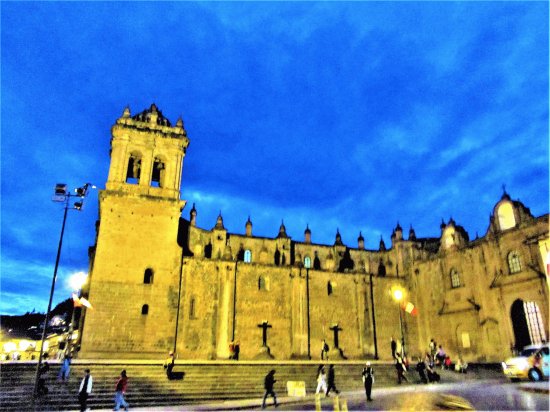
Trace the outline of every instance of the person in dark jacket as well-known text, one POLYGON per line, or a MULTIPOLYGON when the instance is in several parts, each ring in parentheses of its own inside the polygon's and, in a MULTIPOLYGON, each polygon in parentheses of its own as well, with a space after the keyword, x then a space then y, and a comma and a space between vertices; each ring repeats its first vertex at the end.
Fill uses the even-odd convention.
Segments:
POLYGON ((395 367, 397 372, 398 384, 402 384, 402 380, 408 381, 407 377, 405 375, 406 368, 399 354, 397 354, 396 357, 395 367))
POLYGON ((87 410, 87 401, 92 391, 93 379, 90 373, 90 369, 85 369, 85 375, 80 384, 78 398, 80 405, 80 411, 83 412, 87 410))
POLYGON ((427 367, 424 361, 419 357, 418 362, 416 366, 416 371, 417 371, 422 382, 426 384, 428 383, 428 380, 426 372, 427 367))
POLYGON ((332 388, 336 394, 339 394, 339 389, 338 391, 335 385, 335 377, 334 366, 330 364, 329 368, 327 380, 327 387, 326 396, 329 396, 329 393, 332 388))
POLYGON ((367 400, 368 401, 372 401, 371 393, 372 389, 372 386, 374 382, 374 372, 371 366, 370 362, 367 362, 362 372, 362 377, 365 389, 367 400))
POLYGON ((273 397, 275 406, 278 406, 276 395, 273 389, 274 385, 276 381, 274 378, 275 370, 272 370, 265 376, 264 381, 264 385, 265 391, 262 404, 262 409, 265 409, 266 404, 266 400, 269 394, 273 397))
POLYGON ((394 359, 396 358, 397 344, 393 337, 391 337, 391 346, 392 358, 394 359))

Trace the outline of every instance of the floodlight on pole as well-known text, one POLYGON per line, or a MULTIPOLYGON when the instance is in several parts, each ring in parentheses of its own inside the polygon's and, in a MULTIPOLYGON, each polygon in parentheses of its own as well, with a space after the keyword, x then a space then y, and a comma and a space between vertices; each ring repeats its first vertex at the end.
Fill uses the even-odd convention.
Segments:
POLYGON ((54 188, 54 194, 51 201, 64 203, 64 211, 62 225, 54 269, 50 291, 49 300, 44 322, 39 358, 37 365, 33 395, 33 401, 37 391, 40 374, 40 370, 43 358, 47 327, 49 319, 52 303, 55 286, 59 264, 67 216, 68 210, 71 209, 81 211, 84 203, 84 199, 87 195, 90 188, 97 188, 89 182, 76 189, 74 194, 67 190, 67 184, 63 183, 57 183, 54 188), (71 197, 77 197, 81 199, 70 206, 71 197))
POLYGON ((401 301, 403 300, 404 294, 403 290, 399 287, 394 287, 391 292, 393 299, 397 302, 398 306, 399 316, 400 329, 401 335, 401 353, 402 359, 404 358, 405 354, 405 340, 403 328, 403 323, 401 309, 401 301))

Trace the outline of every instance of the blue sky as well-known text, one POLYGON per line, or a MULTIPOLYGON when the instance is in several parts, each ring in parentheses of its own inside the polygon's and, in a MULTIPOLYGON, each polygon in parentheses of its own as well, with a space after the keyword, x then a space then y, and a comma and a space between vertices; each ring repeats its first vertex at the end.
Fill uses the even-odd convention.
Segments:
MULTIPOLYGON (((155 103, 173 123, 181 114, 191 142, 184 162, 182 197, 189 202, 182 215, 187 218, 193 201, 197 206, 199 227, 212 228, 220 209, 228 231, 241 233, 250 214, 256 235, 274 237, 283 218, 289 235, 300 241, 307 223, 311 229, 313 242, 333 244, 337 227, 345 244, 355 247, 361 230, 368 248, 377 248, 381 234, 389 246, 391 232, 398 220, 407 233, 411 223, 419 237, 438 236, 441 219, 452 217, 474 237, 485 233, 494 204, 501 198, 503 182, 514 199, 520 198, 536 216, 548 213, 548 2, 302 2, 276 3, 54 2, 1 2, 1 285, 0 314, 15 314, 46 309, 62 218, 62 205, 49 201, 55 182, 66 182, 72 189, 88 181, 104 188, 109 166, 110 128, 128 104, 133 115, 155 103)), ((94 223, 97 218, 97 192, 92 192, 82 212, 70 211, 53 304, 70 297, 67 279, 74 272, 87 269, 87 248, 94 243, 94 223)))

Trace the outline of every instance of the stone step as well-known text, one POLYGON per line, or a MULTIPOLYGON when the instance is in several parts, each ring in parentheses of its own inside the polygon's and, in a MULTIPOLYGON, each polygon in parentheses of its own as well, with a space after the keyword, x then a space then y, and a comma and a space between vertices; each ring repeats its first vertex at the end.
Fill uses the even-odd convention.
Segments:
MULTIPOLYGON (((71 368, 71 378, 65 383, 56 380, 59 364, 53 363, 46 379, 46 384, 50 391, 48 395, 40 398, 35 404, 35 410, 63 410, 78 409, 77 393, 81 378, 87 368, 91 369, 94 380, 93 391, 89 404, 91 408, 111 408, 114 403, 114 386, 121 370, 126 368, 129 378, 127 400, 135 407, 158 406, 176 404, 192 404, 234 399, 261 398, 263 394, 263 378, 270 369, 276 369, 276 392, 282 395, 286 393, 286 381, 305 381, 307 394, 313 394, 317 386, 316 377, 318 364, 312 362, 292 363, 257 363, 215 362, 194 364, 190 362, 177 363, 175 370, 185 372, 183 380, 168 380, 162 367, 159 363, 133 361, 108 363, 104 362, 75 361, 71 368)), ((35 375, 36 363, 7 363, 2 364, 0 370, 0 410, 32 410, 31 399, 35 375)), ((353 391, 362 389, 361 372, 364 364, 356 362, 335 364, 336 385, 340 390, 353 391)), ((396 376, 394 366, 389 363, 373 363, 376 375, 376 387, 395 386, 396 376)), ((409 376, 412 381, 417 381, 416 374, 411 372, 409 376)))

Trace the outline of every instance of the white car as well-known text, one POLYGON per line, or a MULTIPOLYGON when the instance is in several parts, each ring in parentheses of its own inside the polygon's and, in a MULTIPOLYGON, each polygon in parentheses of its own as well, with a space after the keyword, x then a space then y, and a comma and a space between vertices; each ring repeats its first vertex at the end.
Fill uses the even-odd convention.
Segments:
POLYGON ((505 376, 514 381, 518 381, 522 379, 529 379, 533 381, 539 381, 550 376, 550 365, 549 344, 540 344, 538 345, 530 345, 525 347, 518 356, 507 359, 502 365, 505 376))

